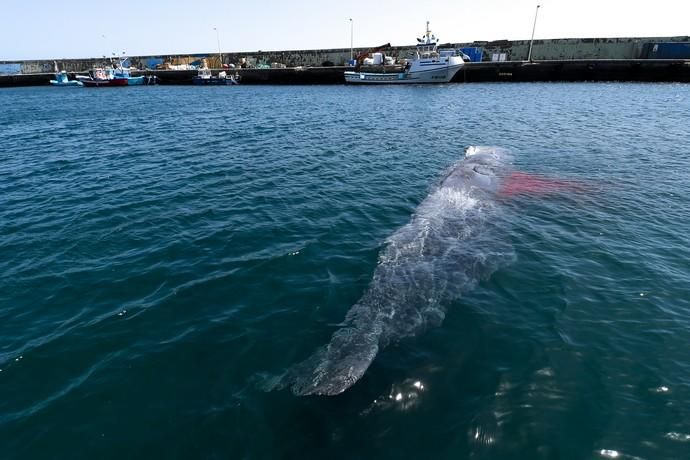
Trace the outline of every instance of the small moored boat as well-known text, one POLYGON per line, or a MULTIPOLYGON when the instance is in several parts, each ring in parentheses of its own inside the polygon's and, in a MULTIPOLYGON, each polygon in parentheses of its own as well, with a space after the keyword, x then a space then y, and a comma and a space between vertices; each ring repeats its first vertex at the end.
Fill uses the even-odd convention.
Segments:
POLYGON ((125 65, 128 59, 123 56, 119 58, 119 63, 115 67, 114 76, 117 78, 127 78, 127 86, 140 85, 152 85, 157 83, 157 79, 153 76, 132 76, 130 72, 130 67, 126 66, 125 65))
POLYGON ((144 76, 139 76, 135 77, 131 76, 129 69, 124 68, 119 66, 115 71, 114 76, 117 78, 122 78, 126 79, 128 86, 139 85, 144 85, 146 82, 144 76))
POLYGON ((121 77, 116 76, 114 68, 97 68, 89 71, 89 77, 83 78, 80 81, 87 87, 113 87, 128 86, 128 79, 125 77, 119 76, 121 77))
POLYGON ((65 87, 74 87, 83 86, 82 82, 77 80, 69 80, 67 72, 63 70, 55 74, 55 80, 50 80, 50 84, 54 86, 65 87))
POLYGON ((66 87, 70 87, 83 86, 81 82, 77 80, 69 80, 68 74, 65 70, 59 71, 58 69, 58 65, 56 61, 54 61, 55 78, 54 80, 50 80, 50 84, 54 86, 66 87))
POLYGON ((193 78, 193 84, 198 85, 239 85, 239 75, 227 75, 226 71, 221 71, 217 76, 213 76, 210 69, 204 67, 198 70, 198 75, 193 78))

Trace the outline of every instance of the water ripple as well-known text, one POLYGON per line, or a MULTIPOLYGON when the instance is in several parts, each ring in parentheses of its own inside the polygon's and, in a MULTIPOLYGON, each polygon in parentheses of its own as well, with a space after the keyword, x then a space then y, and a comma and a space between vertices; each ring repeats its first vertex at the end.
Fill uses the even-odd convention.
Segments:
POLYGON ((123 458, 135 456, 249 458, 510 458, 683 458, 687 451, 690 390, 690 368, 685 351, 690 340, 689 302, 690 214, 687 132, 690 89, 687 85, 609 84, 439 85, 393 88, 321 87, 131 88, 120 91, 56 91, 51 87, 0 91, 0 338, 0 431, 4 456, 13 457, 123 458), (449 166, 471 145, 502 145, 513 150, 516 170, 562 187, 502 199, 517 260, 454 304, 441 328, 386 350, 352 390, 334 399, 305 399, 260 391, 256 376, 286 368, 326 340, 366 289, 386 238, 402 227, 449 166))

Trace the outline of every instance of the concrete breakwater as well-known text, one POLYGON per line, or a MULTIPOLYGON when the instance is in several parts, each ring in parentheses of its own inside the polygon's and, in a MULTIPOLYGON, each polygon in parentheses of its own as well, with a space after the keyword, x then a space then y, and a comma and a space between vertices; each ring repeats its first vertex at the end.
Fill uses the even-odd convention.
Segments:
MULTIPOLYGON (((689 81, 686 60, 690 60, 690 37, 674 37, 566 39, 534 40, 532 56, 535 62, 527 64, 530 40, 517 40, 477 41, 470 43, 447 43, 441 47, 470 48, 475 51, 478 62, 469 63, 453 80, 458 82, 529 81, 689 81)), ((170 70, 176 68, 193 68, 206 61, 210 67, 234 66, 245 84, 339 84, 344 82, 343 72, 345 63, 351 58, 350 49, 323 49, 317 50, 252 52, 236 53, 153 56, 136 56, 127 58, 125 65, 138 69, 134 75, 156 75, 161 84, 190 84, 197 70, 170 70)), ((108 58, 0 62, 0 87, 46 85, 52 77, 54 66, 73 74, 84 72, 89 69, 111 64, 108 58)), ((415 46, 396 46, 384 49, 385 54, 401 59, 413 57, 415 46)), ((368 50, 355 48, 354 54, 368 50)))
MULTIPOLYGON (((452 82, 476 83, 483 82, 592 81, 682 82, 690 82, 690 61, 686 60, 562 60, 526 62, 522 61, 488 62, 468 63, 456 75, 452 82)), ((236 69, 244 84, 344 84, 343 72, 349 68, 342 66, 266 69, 236 69)), ((197 72, 193 70, 149 70, 132 72, 136 75, 155 75, 160 84, 192 84, 192 80, 197 72)), ((53 73, 41 73, 39 74, 0 76, 0 87, 48 85, 53 73)))
MULTIPOLYGON (((690 59, 690 37, 686 36, 669 37, 600 38, 556 39, 534 40, 532 56, 535 60, 544 61, 611 59, 690 59)), ((127 65, 140 70, 155 70, 163 67, 193 65, 199 65, 205 58, 211 67, 220 67, 224 64, 243 65, 250 68, 279 67, 317 67, 345 65, 352 54, 349 48, 308 50, 204 53, 185 55, 132 56, 127 59, 127 65)), ((0 61, 0 75, 9 75, 43 73, 52 73, 56 62, 60 70, 71 72, 83 72, 91 68, 110 64, 110 59, 102 58, 8 61, 0 61)), ((495 40, 464 43, 446 43, 442 47, 469 48, 478 50, 478 58, 482 61, 502 60, 509 61, 527 61, 530 40, 495 40)), ((385 54, 401 59, 414 56, 415 46, 390 46, 384 50, 385 54)), ((365 48, 356 48, 354 54, 368 50, 365 48)))

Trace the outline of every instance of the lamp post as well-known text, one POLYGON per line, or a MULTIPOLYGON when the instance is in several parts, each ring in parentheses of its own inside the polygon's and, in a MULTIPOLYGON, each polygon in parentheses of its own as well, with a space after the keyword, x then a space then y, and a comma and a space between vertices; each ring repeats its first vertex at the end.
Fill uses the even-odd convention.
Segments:
POLYGON ((222 61, 221 47, 220 46, 219 33, 216 27, 215 27, 212 29, 216 32, 218 49, 219 55, 219 65, 222 69, 223 62, 222 61))
MULTIPOLYGON (((103 33, 101 36, 103 40, 104 47, 107 49, 107 40, 105 35, 103 33)), ((102 65, 105 65, 105 61, 107 58, 107 52, 106 50, 106 54, 103 55, 104 64, 102 65)))
POLYGON ((353 58, 353 19, 351 18, 349 18, 351 29, 351 46, 350 59, 352 62, 353 58))
POLYGON ((540 6, 539 3, 536 7, 535 17, 534 19, 532 36, 530 42, 528 56, 528 62, 532 63, 532 50, 535 31, 536 27, 537 17, 540 6))

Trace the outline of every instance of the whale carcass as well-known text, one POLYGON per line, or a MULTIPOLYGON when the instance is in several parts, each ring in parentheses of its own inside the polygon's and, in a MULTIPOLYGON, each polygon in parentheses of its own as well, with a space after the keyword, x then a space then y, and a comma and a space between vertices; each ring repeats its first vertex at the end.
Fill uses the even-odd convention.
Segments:
POLYGON ((344 326, 336 331, 329 342, 304 361, 290 368, 278 381, 277 388, 289 387, 296 395, 335 395, 343 392, 360 379, 372 362, 380 349, 403 338, 417 335, 429 327, 438 326, 444 318, 447 305, 514 257, 505 226, 507 221, 502 214, 499 196, 503 186, 502 180, 509 175, 510 155, 506 150, 492 147, 469 147, 465 157, 451 168, 445 177, 420 204, 409 222, 388 238, 368 289, 347 314, 344 326))

